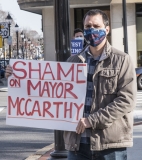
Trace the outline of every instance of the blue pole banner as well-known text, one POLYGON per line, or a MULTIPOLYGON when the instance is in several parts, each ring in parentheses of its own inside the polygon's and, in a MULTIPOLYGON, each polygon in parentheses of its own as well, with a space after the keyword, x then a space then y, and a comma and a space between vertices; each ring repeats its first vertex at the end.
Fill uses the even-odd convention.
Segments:
POLYGON ((76 54, 80 53, 83 48, 83 40, 71 40, 71 53, 72 55, 76 55, 76 54))

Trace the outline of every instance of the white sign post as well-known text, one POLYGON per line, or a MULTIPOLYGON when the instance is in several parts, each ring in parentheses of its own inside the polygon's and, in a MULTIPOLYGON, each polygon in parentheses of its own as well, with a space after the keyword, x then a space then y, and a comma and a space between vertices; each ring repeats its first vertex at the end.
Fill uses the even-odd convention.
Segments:
POLYGON ((12 36, 9 36, 7 39, 7 43, 8 45, 12 45, 12 36))
POLYGON ((17 60, 11 59, 9 64, 13 67, 13 72, 12 76, 8 80, 8 99, 7 116, 6 123, 9 125, 22 126, 40 128, 60 130, 75 131, 77 126, 78 122, 83 115, 86 91, 87 71, 87 67, 86 63, 72 63, 62 62, 34 61, 26 60, 28 61, 21 60, 17 60))

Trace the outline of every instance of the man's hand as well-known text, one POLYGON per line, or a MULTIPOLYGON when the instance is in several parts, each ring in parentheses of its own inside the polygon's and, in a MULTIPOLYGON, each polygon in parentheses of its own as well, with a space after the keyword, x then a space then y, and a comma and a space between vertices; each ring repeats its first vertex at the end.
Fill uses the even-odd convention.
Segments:
POLYGON ((12 75, 13 71, 11 66, 9 64, 6 68, 5 73, 5 77, 7 78, 12 75))
POLYGON ((78 124, 76 129, 76 133, 78 133, 79 134, 84 132, 86 128, 91 128, 91 124, 89 122, 87 118, 81 118, 78 124))

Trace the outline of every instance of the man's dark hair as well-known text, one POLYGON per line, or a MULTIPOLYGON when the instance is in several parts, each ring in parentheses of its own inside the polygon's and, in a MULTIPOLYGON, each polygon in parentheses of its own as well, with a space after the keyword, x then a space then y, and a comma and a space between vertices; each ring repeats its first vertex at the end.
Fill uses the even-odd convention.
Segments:
POLYGON ((82 32, 84 31, 79 28, 78 28, 74 30, 74 37, 76 33, 80 32, 84 33, 82 32))
POLYGON ((98 9, 93 9, 89 11, 85 14, 85 15, 83 19, 83 25, 85 20, 85 19, 87 16, 91 16, 100 15, 98 14, 102 15, 104 25, 106 26, 104 27, 109 26, 109 19, 107 15, 106 16, 106 12, 105 14, 102 10, 98 9))

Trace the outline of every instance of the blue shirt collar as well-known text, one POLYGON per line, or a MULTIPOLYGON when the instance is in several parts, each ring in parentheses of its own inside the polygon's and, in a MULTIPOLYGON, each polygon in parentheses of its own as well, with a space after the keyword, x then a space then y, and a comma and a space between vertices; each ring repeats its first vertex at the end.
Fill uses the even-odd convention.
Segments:
POLYGON ((88 46, 85 51, 86 55, 86 57, 84 57, 85 59, 90 58, 94 58, 94 60, 99 60, 100 61, 104 60, 107 56, 105 50, 105 48, 103 51, 101 55, 95 58, 93 56, 90 51, 90 50, 89 46, 88 46))

